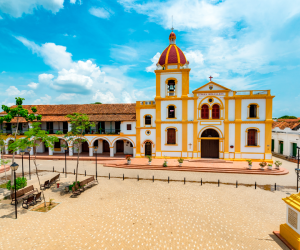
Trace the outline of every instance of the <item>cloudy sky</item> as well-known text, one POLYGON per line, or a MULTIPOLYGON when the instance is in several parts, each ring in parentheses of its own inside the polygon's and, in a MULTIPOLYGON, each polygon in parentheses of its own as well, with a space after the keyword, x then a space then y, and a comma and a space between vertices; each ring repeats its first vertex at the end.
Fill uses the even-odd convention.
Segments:
POLYGON ((214 81, 234 90, 257 89, 270 89, 275 96, 273 116, 277 117, 286 114, 300 116, 300 110, 297 104, 300 100, 300 0, 189 0, 141 1, 125 0, 0 0, 0 104, 12 104, 17 95, 25 98, 25 104, 49 104, 92 103, 98 101, 105 103, 125 103, 153 99, 155 92, 155 75, 153 71, 160 55, 168 44, 168 37, 172 23, 172 15, 178 45, 184 52, 190 63, 190 92, 208 82, 210 74, 214 81))

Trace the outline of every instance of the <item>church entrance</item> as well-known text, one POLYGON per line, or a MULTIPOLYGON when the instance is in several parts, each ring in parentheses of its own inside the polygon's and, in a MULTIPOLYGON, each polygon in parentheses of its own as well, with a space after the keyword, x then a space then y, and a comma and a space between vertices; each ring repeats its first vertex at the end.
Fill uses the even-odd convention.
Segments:
POLYGON ((219 134, 216 130, 212 129, 206 129, 201 135, 201 158, 219 158, 219 134))

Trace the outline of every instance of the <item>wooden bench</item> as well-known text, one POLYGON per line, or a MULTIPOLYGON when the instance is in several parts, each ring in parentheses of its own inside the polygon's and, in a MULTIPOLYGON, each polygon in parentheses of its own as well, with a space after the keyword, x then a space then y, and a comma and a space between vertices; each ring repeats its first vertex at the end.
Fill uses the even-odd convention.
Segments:
POLYGON ((33 185, 26 187, 17 191, 16 194, 16 199, 15 196, 15 192, 11 193, 11 204, 13 204, 13 202, 17 202, 18 204, 18 200, 24 199, 26 197, 32 194, 38 193, 38 190, 36 189, 34 189, 33 185))
POLYGON ((76 190, 74 186, 72 188, 72 196, 76 196, 80 195, 80 191, 76 190))
POLYGON ((23 206, 27 206, 26 207, 27 210, 30 205, 34 205, 35 203, 35 201, 34 196, 30 196, 24 199, 23 200, 22 206, 24 209, 25 207, 23 206))
POLYGON ((51 177, 50 184, 51 185, 55 183, 59 180, 60 180, 60 174, 57 174, 57 175, 52 178, 51 177))
POLYGON ((89 178, 82 181, 81 181, 79 185, 80 185, 80 187, 85 189, 97 183, 98 185, 98 180, 95 180, 94 176, 90 177, 89 178))
POLYGON ((43 189, 50 188, 50 184, 49 180, 48 180, 43 183, 45 184, 41 184, 40 187, 41 191, 43 189))

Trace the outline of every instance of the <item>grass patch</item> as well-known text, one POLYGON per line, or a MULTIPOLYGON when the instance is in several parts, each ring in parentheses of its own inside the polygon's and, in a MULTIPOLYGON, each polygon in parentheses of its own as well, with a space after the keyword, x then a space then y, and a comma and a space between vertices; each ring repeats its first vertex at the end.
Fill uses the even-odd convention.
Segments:
POLYGON ((41 204, 33 208, 31 211, 43 212, 47 212, 49 211, 58 205, 60 203, 56 203, 52 202, 51 204, 48 202, 46 202, 46 207, 44 207, 44 203, 41 204))

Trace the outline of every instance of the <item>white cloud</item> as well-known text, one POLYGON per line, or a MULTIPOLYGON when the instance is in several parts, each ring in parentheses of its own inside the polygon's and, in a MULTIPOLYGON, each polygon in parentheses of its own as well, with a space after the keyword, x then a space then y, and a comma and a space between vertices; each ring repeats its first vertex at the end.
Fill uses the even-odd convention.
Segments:
POLYGON ((115 97, 113 93, 109 91, 105 92, 101 92, 100 90, 97 90, 95 94, 93 96, 93 100, 96 101, 104 103, 118 103, 118 99, 115 97))
POLYGON ((156 65, 158 62, 160 57, 160 53, 158 52, 157 52, 154 57, 150 59, 152 63, 153 64, 147 67, 146 68, 146 72, 152 72, 154 73, 155 68, 156 70, 156 65))
POLYGON ((45 95, 44 97, 41 97, 33 102, 34 105, 49 104, 50 104, 50 102, 52 98, 52 97, 46 94, 45 95))
MULTIPOLYGON (((78 96, 77 94, 71 93, 67 94, 69 93, 62 93, 61 95, 56 98, 56 100, 61 101, 65 101, 72 100, 78 96)), ((76 99, 75 102, 73 103, 76 103, 76 99)))
POLYGON ((115 45, 114 47, 110 49, 111 55, 111 57, 115 59, 116 60, 132 61, 137 59, 138 57, 138 53, 136 49, 135 48, 123 45, 115 45))
POLYGON ((38 78, 39 78, 39 82, 43 84, 51 84, 52 82, 53 77, 54 79, 54 75, 50 74, 42 73, 44 74, 40 74, 38 78))
POLYGON ((5 71, 0 72, 3 74, 7 72, 5 71))
POLYGON ((90 14, 91 14, 97 17, 105 19, 109 19, 112 13, 110 12, 112 11, 109 11, 101 7, 95 8, 97 7, 93 7, 89 9, 90 14))
POLYGON ((27 91, 28 90, 23 90, 21 91, 17 88, 14 86, 10 86, 6 91, 6 95, 11 96, 21 96, 19 97, 27 96, 31 96, 36 94, 31 90, 27 91))
POLYGON ((0 20, 3 19, 2 15, 1 17, 0 15, 0 20))
POLYGON ((37 83, 32 82, 28 84, 29 87, 33 89, 37 89, 37 88, 39 84, 37 83))

